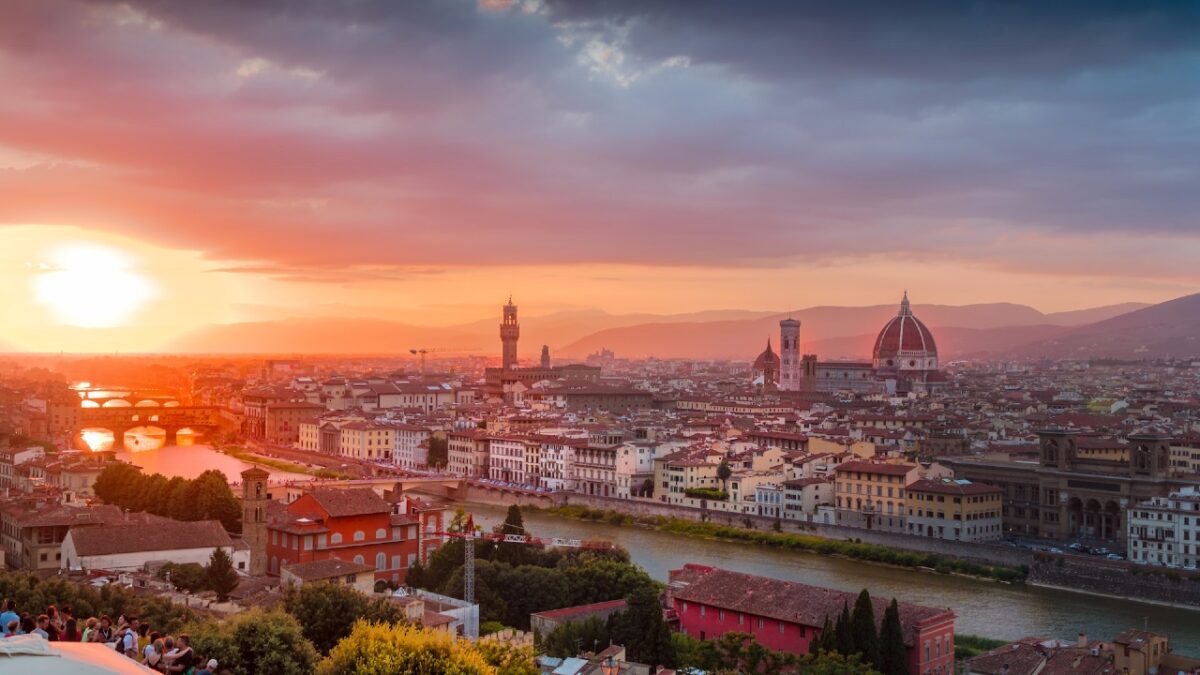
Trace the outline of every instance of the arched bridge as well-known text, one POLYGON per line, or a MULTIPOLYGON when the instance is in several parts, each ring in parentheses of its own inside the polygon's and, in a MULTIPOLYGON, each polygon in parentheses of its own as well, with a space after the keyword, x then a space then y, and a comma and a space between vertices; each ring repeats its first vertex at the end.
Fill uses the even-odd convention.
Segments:
POLYGON ((221 416, 219 407, 179 406, 177 407, 116 407, 80 408, 80 426, 76 433, 86 428, 97 428, 109 430, 113 433, 113 449, 120 449, 124 446, 124 433, 137 427, 155 427, 165 430, 167 445, 176 443, 176 434, 181 429, 188 428, 200 431, 214 431, 221 425, 221 416))

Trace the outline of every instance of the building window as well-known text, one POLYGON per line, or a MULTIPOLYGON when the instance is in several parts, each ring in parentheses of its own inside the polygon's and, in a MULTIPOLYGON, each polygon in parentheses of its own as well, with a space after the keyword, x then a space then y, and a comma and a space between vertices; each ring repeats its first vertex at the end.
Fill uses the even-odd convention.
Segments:
POLYGON ((376 557, 376 567, 377 571, 383 571, 387 569, 387 556, 383 553, 378 553, 376 557))
POLYGON ((332 544, 338 544, 342 543, 342 535, 339 533, 333 533, 330 540, 332 544))
POLYGON ((398 555, 393 555, 391 559, 392 560, 391 567, 393 569, 399 569, 401 566, 401 557, 398 555))
POLYGON ((778 624, 778 631, 780 634, 784 634, 785 630, 785 626, 784 622, 780 621, 778 624))
MULTIPOLYGON (((354 558, 354 562, 361 565, 365 564, 364 557, 361 555, 356 555, 354 558)), ((926 648, 928 651, 928 646, 926 648)))
POLYGON ((385 528, 379 528, 376 532, 376 539, 383 539, 387 538, 387 532, 385 528))
POLYGON ((355 542, 365 541, 365 532, 360 530, 354 532, 353 538, 355 542))

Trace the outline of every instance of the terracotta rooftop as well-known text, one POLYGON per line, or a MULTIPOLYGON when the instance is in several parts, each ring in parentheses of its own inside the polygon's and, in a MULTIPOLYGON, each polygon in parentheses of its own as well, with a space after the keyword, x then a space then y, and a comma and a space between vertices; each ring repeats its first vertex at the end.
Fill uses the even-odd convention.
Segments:
POLYGON ((313 490, 311 494, 321 507, 332 517, 343 517, 381 513, 388 513, 390 509, 389 505, 377 494, 371 488, 318 488, 313 490))
MULTIPOLYGON (((723 609, 820 628, 828 617, 834 620, 845 605, 853 606, 857 594, 766 577, 751 575, 699 565, 687 564, 684 568, 670 571, 668 589, 674 599, 698 603, 723 609)), ((899 604, 901 619, 906 644, 912 645, 917 624, 934 620, 953 620, 955 614, 950 610, 911 604, 899 604)), ((881 622, 889 601, 881 598, 873 598, 876 621, 881 622)))
POLYGON ((283 568, 303 581, 316 581, 349 575, 370 572, 374 570, 374 566, 341 560, 336 558, 289 564, 283 568))
POLYGON ((71 529, 67 536, 73 540, 77 554, 81 556, 106 555, 152 551, 161 551, 232 546, 232 541, 220 522, 215 520, 188 522, 177 522, 161 527, 147 527, 143 525, 100 525, 71 529))

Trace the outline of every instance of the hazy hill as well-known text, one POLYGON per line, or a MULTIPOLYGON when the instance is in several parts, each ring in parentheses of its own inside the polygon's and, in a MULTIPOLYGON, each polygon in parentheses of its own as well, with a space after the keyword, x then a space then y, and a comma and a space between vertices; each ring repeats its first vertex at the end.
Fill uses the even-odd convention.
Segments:
MULTIPOLYGON (((621 356, 638 357, 646 356, 700 358, 751 358, 764 346, 768 336, 778 343, 778 321, 786 314, 737 321, 665 323, 659 322, 600 330, 558 350, 564 355, 579 356, 607 347, 621 356)), ((1122 313, 1126 306, 1121 305, 1047 315, 1025 305, 1006 303, 992 303, 961 306, 931 305, 913 305, 913 312, 933 330, 945 357, 996 353, 1057 334, 1056 326, 1069 326, 1093 317, 1110 317, 1122 313), (1002 328, 993 334, 981 332, 1002 328)), ((898 311, 898 304, 863 307, 814 307, 793 312, 792 316, 802 321, 801 338, 803 350, 828 358, 869 358, 874 338, 884 323, 898 311)))
MULTIPOLYGON (((778 322, 786 314, 739 310, 717 310, 674 315, 612 314, 598 310, 582 310, 522 318, 521 358, 535 358, 542 344, 549 344, 556 357, 581 357, 607 346, 621 356, 649 356, 695 358, 750 358, 761 349, 769 335, 777 344, 778 322)), ((402 354, 413 348, 436 348, 449 353, 497 354, 499 316, 450 327, 429 327, 375 319, 310 318, 214 325, 190 333, 171 345, 170 351, 191 353, 402 354)), ((1028 306, 1005 303, 960 306, 914 305, 914 312, 934 330, 945 358, 993 354, 1061 334, 1053 324, 1065 326, 1096 316, 1107 318, 1123 312, 1125 305, 1045 315, 1028 306)), ((791 313, 803 322, 802 335, 806 350, 828 358, 866 358, 878 329, 897 311, 897 304, 866 307, 813 307, 791 313)))
POLYGON ((1015 350, 1016 354, 1024 356, 1043 356, 1055 358, 1086 358, 1103 357, 1126 358, 1151 358, 1200 356, 1200 294, 1194 294, 1072 329, 1060 335, 1034 342, 1015 350))

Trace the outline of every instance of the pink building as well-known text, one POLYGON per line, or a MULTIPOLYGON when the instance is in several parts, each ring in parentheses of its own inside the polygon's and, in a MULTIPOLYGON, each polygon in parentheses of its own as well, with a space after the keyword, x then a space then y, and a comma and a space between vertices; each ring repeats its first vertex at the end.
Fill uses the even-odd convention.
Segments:
MULTIPOLYGON (((827 616, 834 623, 845 604, 853 608, 856 594, 688 563, 681 569, 670 571, 667 592, 670 606, 678 620, 680 631, 698 640, 713 639, 727 632, 741 632, 753 635, 759 643, 773 650, 807 655, 812 640, 818 636, 827 616)), ((900 603, 900 617, 909 659, 909 672, 915 675, 949 675, 954 672, 954 613, 950 610, 900 603)), ((873 597, 876 621, 880 623, 890 600, 873 597)))

